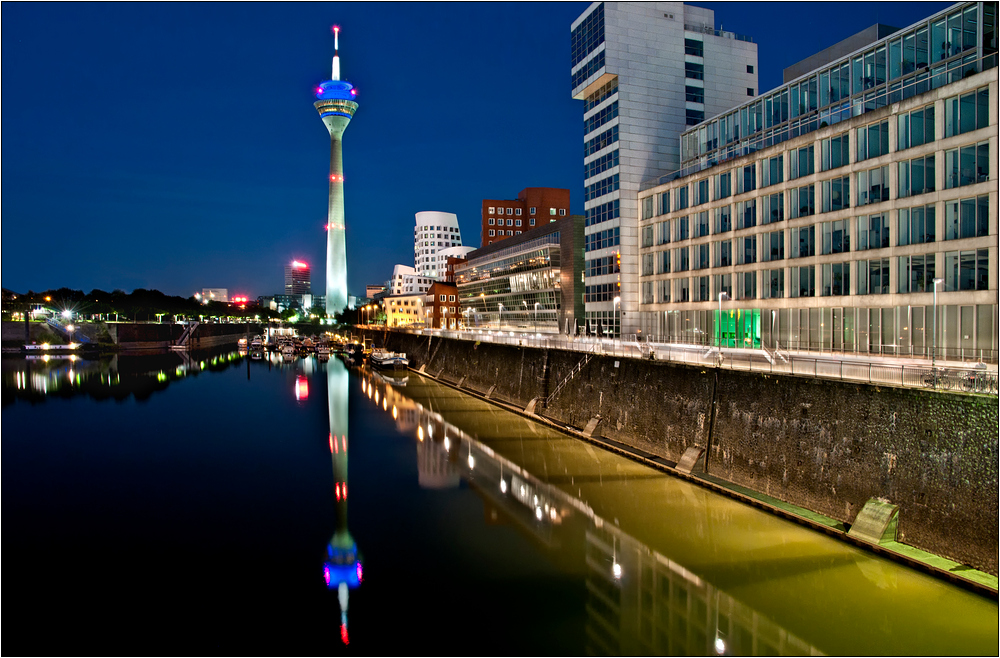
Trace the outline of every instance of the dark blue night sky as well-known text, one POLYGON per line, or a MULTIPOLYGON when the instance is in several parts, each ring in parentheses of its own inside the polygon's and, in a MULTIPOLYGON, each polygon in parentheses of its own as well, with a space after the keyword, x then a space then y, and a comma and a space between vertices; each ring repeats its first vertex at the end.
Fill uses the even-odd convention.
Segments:
MULTIPOLYGON (((330 77, 334 23, 341 26, 342 77, 357 85, 360 108, 344 137, 349 293, 363 295, 365 285, 387 280, 394 262, 411 264, 414 212, 431 209, 457 213, 466 244, 479 245, 479 209, 482 198, 512 198, 525 186, 569 187, 573 212, 582 214, 582 102, 570 99, 569 25, 590 3, 117 3, 2 3, 2 286, 11 290, 149 288, 187 297, 203 287, 221 287, 253 297, 281 292, 284 264, 295 258, 312 263, 314 289, 323 293, 329 137, 312 104, 313 85, 330 77)), ((751 36, 759 45, 760 87, 765 92, 781 83, 781 69, 878 21, 903 28, 950 3, 695 3, 715 9, 716 26, 751 36)))

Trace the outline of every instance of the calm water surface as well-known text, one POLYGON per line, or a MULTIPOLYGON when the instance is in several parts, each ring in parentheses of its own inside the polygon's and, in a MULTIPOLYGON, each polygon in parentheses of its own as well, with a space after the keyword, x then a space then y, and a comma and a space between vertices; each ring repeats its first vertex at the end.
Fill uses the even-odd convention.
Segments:
POLYGON ((391 377, 347 367, 338 359, 253 360, 229 351, 88 361, 3 359, 3 492, 6 654, 165 653, 324 654, 813 654, 998 655, 998 604, 559 433, 415 375, 391 377))

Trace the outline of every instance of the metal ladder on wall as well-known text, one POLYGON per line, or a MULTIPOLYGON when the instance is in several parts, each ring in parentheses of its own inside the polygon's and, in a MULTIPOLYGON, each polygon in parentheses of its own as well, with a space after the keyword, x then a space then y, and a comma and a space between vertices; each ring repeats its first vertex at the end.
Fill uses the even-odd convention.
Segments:
POLYGON ((545 405, 547 406, 576 375, 579 374, 589 361, 593 358, 594 354, 592 353, 587 353, 584 357, 557 386, 545 399, 545 405))
POLYGON ((180 346, 186 346, 188 343, 190 338, 199 324, 200 323, 196 321, 187 325, 175 345, 180 346))

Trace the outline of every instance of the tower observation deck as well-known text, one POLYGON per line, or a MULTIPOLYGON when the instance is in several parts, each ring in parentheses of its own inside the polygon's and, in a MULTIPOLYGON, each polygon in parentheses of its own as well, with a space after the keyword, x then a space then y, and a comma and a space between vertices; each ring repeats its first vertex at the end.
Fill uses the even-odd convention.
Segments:
POLYGON ((335 54, 333 58, 331 80, 320 83, 315 90, 315 106, 330 135, 331 143, 327 236, 326 285, 326 313, 331 316, 343 311, 347 305, 347 278, 344 199, 344 177, 342 153, 342 136, 359 105, 355 100, 356 91, 351 83, 340 79, 339 42, 339 27, 335 26, 333 30, 335 37, 335 54))

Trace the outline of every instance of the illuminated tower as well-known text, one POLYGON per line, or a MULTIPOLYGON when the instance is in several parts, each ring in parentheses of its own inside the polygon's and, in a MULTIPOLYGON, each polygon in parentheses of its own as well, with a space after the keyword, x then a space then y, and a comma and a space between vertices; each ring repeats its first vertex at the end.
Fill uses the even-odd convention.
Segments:
POLYGON ((339 27, 334 25, 335 53, 332 64, 332 79, 319 84, 315 93, 317 100, 314 104, 330 134, 331 146, 327 235, 326 289, 326 313, 331 316, 343 311, 347 305, 347 279, 344 205, 343 188, 344 178, 342 156, 342 136, 359 105, 353 100, 357 92, 350 83, 340 80, 339 43, 339 27))

